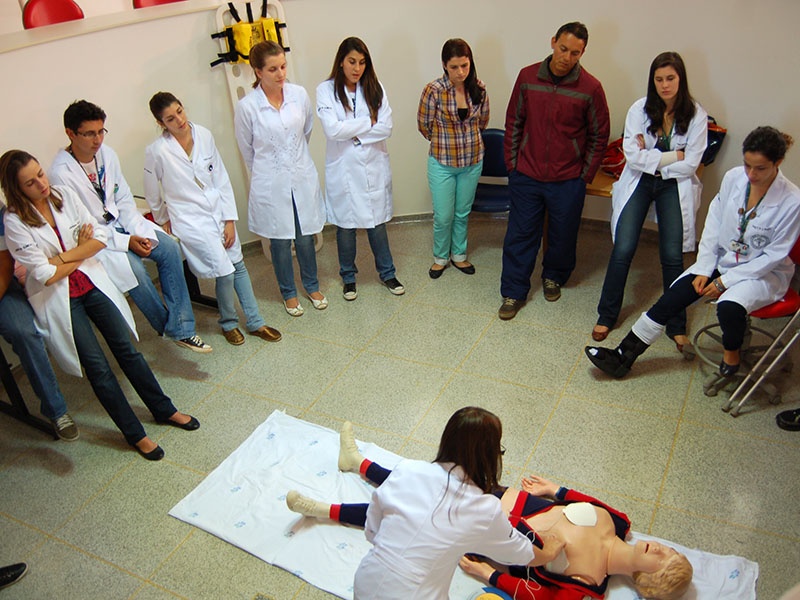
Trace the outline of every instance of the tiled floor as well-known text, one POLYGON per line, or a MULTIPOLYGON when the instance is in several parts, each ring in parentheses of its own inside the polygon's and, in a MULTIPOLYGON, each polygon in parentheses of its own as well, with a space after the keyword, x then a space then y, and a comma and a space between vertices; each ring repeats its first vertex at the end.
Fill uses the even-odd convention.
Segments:
MULTIPOLYGON (((478 273, 470 278, 450 267, 438 281, 429 280, 431 222, 392 224, 390 238, 405 296, 393 297, 377 280, 364 234, 359 236, 359 297, 354 303, 342 300, 333 234, 327 231, 318 262, 322 288, 332 302, 326 311, 315 311, 307 300, 305 316, 291 319, 282 309, 270 264, 256 252, 247 261, 265 317, 285 335, 278 345, 251 338, 241 347, 228 346, 217 329, 215 312, 197 307, 198 331, 215 347, 211 355, 195 355, 157 337, 139 316, 140 346, 174 403, 199 418, 203 427, 193 434, 154 424, 140 402, 134 403, 150 434, 165 447, 166 460, 149 464, 128 448, 83 381, 58 373, 82 437, 77 443, 59 442, 0 414, 0 565, 25 559, 32 570, 19 584, 2 592, 2 598, 123 599, 317 599, 329 596, 208 534, 169 517, 166 512, 248 436, 275 409, 336 429, 344 418, 356 422, 356 434, 406 456, 431 459, 443 424, 455 409, 472 403, 495 411, 505 423, 505 484, 515 484, 523 473, 536 472, 599 497, 631 514, 635 529, 713 552, 745 556, 760 563, 759 598, 774 599, 800 579, 800 434, 777 429, 773 415, 800 402, 796 376, 786 376, 782 386, 784 405, 776 408, 761 398, 737 420, 720 411, 721 399, 704 397, 701 380, 711 371, 703 365, 683 361, 667 338, 656 343, 624 381, 610 380, 592 368, 584 356, 611 242, 607 233, 586 228, 580 239, 578 268, 557 304, 543 301, 537 271, 530 301, 512 322, 496 318, 504 221, 478 216, 470 226, 470 250, 478 273)), ((608 341, 617 342, 641 310, 658 295, 658 257, 653 243, 642 246, 632 271, 621 328, 608 341)), ((693 331, 710 317, 706 305, 691 309, 693 331)))

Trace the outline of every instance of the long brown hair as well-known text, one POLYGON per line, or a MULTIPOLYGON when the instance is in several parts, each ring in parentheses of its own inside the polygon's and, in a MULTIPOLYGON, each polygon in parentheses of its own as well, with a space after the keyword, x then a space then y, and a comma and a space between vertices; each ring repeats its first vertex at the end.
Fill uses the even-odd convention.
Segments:
MULTIPOLYGON (((39 163, 35 157, 25 151, 16 149, 5 152, 0 159, 0 186, 5 196, 9 212, 17 214, 24 223, 32 227, 40 227, 46 224, 27 196, 20 187, 18 176, 20 171, 32 161, 39 163)), ((59 213, 63 206, 62 199, 51 189, 50 201, 59 213)))
POLYGON ((477 70, 471 48, 467 42, 460 38, 453 38, 446 41, 442 47, 441 58, 444 72, 447 76, 446 64, 453 58, 467 57, 470 62, 470 69, 464 83, 466 93, 470 98, 472 104, 476 106, 481 104, 485 96, 485 90, 479 85, 477 75, 477 70))
MULTIPOLYGON (((250 48, 249 63, 253 70, 264 68, 267 57, 284 55, 285 51, 277 42, 266 40, 256 44, 250 48)), ((252 86, 255 90, 260 84, 260 80, 256 74, 256 79, 252 86)))
POLYGON ((373 63, 368 48, 362 40, 356 37, 349 37, 342 41, 337 51, 329 77, 334 83, 335 95, 342 104, 346 112, 352 112, 349 99, 345 89, 345 78, 343 69, 341 65, 345 58, 351 51, 355 51, 363 55, 365 59, 365 68, 360 80, 365 100, 369 108, 371 119, 377 120, 378 111, 382 103, 384 94, 374 69, 373 63))
POLYGON ((651 123, 646 130, 654 135, 663 125, 664 112, 666 105, 657 92, 654 77, 657 69, 667 67, 673 68, 679 77, 679 86, 674 105, 674 117, 675 131, 682 135, 687 132, 691 121, 694 117, 696 110, 695 103, 690 93, 686 69, 682 57, 676 52, 669 51, 660 53, 652 62, 650 67, 646 100, 644 109, 651 123))
POLYGON ((464 407, 455 412, 449 420, 442 434, 435 463, 453 463, 462 468, 469 479, 486 494, 498 488, 502 470, 502 451, 501 447, 502 427, 500 419, 492 413, 479 407, 464 407))

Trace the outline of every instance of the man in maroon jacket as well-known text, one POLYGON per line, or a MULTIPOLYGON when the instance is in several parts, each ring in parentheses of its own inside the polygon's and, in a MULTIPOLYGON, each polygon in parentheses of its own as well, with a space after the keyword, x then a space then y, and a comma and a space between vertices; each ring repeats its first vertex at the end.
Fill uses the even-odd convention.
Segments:
POLYGON ((545 212, 548 216, 548 243, 543 260, 543 290, 546 301, 556 301, 575 266, 577 237, 584 202, 586 185, 595 175, 608 141, 609 117, 605 94, 599 81, 581 67, 579 62, 588 42, 588 32, 584 23, 572 22, 561 26, 551 41, 553 53, 542 62, 525 67, 519 73, 507 108, 504 147, 506 165, 509 171, 510 211, 504 244, 501 283, 502 305, 498 312, 501 319, 512 319, 526 300, 531 286, 530 282, 543 232, 545 212))

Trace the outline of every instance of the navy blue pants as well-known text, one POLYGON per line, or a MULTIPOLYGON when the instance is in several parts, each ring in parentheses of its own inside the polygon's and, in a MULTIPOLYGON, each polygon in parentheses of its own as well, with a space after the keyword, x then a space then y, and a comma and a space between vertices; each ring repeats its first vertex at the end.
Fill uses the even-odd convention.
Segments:
POLYGON ((510 209, 503 249, 501 287, 501 296, 525 301, 531 288, 530 282, 543 234, 546 212, 548 232, 547 248, 543 258, 542 279, 551 279, 562 285, 566 283, 575 267, 577 239, 585 197, 586 182, 579 178, 558 182, 539 182, 517 171, 512 171, 509 176, 510 209))

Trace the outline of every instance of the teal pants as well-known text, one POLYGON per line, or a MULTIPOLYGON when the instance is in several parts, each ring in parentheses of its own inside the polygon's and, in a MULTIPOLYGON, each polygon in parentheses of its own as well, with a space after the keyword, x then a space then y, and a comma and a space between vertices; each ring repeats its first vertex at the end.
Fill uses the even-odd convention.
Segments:
POLYGON ((433 245, 434 263, 445 266, 450 258, 458 263, 466 260, 468 219, 472 206, 478 182, 482 169, 482 161, 466 167, 451 167, 443 165, 432 156, 429 155, 427 171, 428 181, 432 197, 433 213, 433 245))

